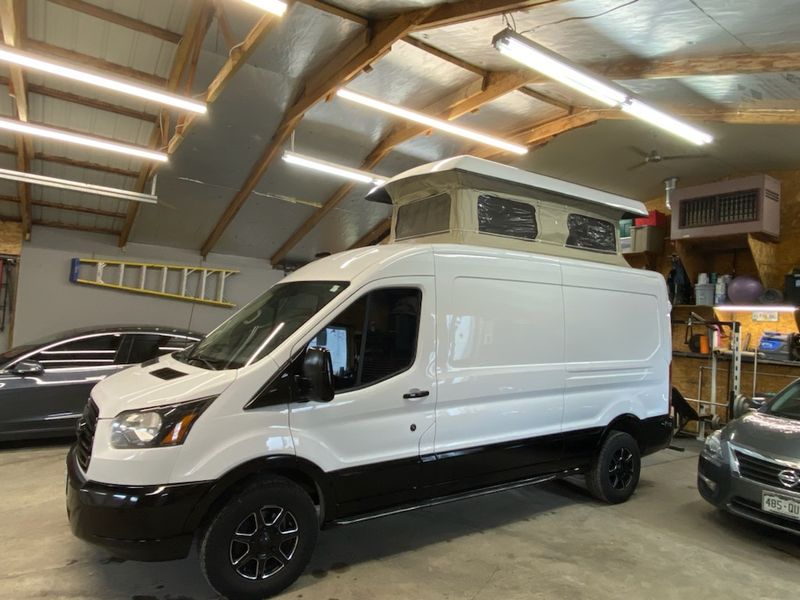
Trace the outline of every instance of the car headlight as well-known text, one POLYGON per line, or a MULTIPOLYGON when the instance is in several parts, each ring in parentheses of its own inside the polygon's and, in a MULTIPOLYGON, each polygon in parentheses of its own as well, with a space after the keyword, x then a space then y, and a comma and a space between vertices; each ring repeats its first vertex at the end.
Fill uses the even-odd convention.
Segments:
POLYGON ((724 457, 721 436, 721 431, 717 430, 710 435, 706 437, 705 444, 702 453, 705 458, 717 464, 722 464, 724 461, 724 457))
POLYGON ((216 397, 212 396, 192 401, 149 409, 125 411, 117 415, 112 421, 111 446, 118 449, 162 447, 179 445, 184 442, 193 424, 216 397))

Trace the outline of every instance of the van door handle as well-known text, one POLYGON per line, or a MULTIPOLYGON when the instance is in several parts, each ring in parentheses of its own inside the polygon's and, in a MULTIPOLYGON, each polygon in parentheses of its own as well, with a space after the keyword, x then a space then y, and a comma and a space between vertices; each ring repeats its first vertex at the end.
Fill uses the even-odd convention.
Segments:
POLYGON ((427 390, 421 390, 414 388, 402 396, 405 399, 416 399, 423 398, 429 396, 430 392, 427 390))

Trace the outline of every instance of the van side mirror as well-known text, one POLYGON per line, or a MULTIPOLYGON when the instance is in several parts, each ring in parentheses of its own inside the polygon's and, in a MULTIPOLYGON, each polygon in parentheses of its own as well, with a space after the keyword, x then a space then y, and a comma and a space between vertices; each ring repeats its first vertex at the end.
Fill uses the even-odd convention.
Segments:
POLYGON ((15 375, 20 376, 34 376, 42 374, 44 370, 43 366, 38 362, 33 360, 22 360, 17 363, 11 368, 11 372, 15 375))
POLYGON ((334 386, 332 360, 330 352, 326 348, 318 347, 309 347, 306 351, 302 366, 302 377, 300 378, 301 398, 306 401, 330 402, 333 398, 335 393, 334 386))

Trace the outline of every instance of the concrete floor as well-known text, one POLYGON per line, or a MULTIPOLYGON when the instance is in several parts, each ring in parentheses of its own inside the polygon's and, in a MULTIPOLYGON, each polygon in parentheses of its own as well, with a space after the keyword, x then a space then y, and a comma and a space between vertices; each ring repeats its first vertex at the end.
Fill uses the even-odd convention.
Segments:
MULTIPOLYGON (((800 578, 800 539, 719 514, 699 498, 695 486, 696 444, 680 440, 689 447, 685 453, 668 450, 647 458, 638 493, 625 505, 607 506, 593 502, 579 486, 565 482, 508 492, 323 532, 308 571, 281 598, 335 600, 397 598, 438 599, 615 599, 786 599, 796 597, 800 578)), ((65 445, 40 445, 0 449, 0 597, 13 599, 202 600, 217 598, 203 578, 194 555, 181 562, 151 564, 119 561, 71 536, 66 520, 63 501, 65 445)))

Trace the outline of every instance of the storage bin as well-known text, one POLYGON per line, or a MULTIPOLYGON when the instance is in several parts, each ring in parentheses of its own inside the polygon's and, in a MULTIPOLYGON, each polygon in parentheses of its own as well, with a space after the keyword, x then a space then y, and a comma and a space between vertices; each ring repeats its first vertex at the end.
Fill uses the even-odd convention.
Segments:
POLYGON ((714 306, 715 290, 715 284, 708 283, 706 284, 695 284, 695 303, 698 305, 714 306))
POLYGON ((632 252, 648 252, 659 253, 663 250, 664 238, 664 230, 660 228, 651 226, 645 226, 641 227, 635 226, 631 228, 632 248, 632 252))
POLYGON ((657 210, 651 210, 647 217, 640 217, 635 219, 635 226, 649 226, 658 227, 663 229, 667 228, 668 219, 667 215, 657 210))

